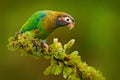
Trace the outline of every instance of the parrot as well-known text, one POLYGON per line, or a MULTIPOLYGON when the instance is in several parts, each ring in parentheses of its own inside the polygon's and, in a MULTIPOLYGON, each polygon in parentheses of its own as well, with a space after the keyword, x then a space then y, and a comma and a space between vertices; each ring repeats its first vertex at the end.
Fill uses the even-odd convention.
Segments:
POLYGON ((33 14, 23 25, 20 30, 19 33, 23 33, 27 31, 31 31, 35 33, 35 37, 41 40, 42 40, 43 43, 45 43, 49 35, 55 30, 60 27, 67 26, 69 29, 70 31, 73 27, 74 29, 75 22, 74 18, 69 14, 64 12, 56 11, 48 10, 44 10, 42 11, 38 11, 33 14))

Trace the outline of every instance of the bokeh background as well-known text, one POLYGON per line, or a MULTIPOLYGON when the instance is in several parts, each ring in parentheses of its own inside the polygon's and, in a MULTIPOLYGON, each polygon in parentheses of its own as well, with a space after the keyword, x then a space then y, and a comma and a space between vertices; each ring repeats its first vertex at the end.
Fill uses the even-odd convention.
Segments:
POLYGON ((63 80, 62 75, 56 76, 53 75, 45 76, 43 74, 44 69, 49 65, 49 61, 48 61, 43 58, 36 60, 34 58, 30 57, 22 56, 22 57, 16 52, 12 52, 8 50, 6 46, 8 42, 9 41, 7 41, 10 36, 14 35, 14 33, 20 29, 20 28, 31 15, 35 12, 41 10, 50 10, 63 11, 69 13, 75 18, 76 22, 75 28, 74 29, 70 31, 66 28, 60 28, 58 29, 53 33, 49 36, 48 41, 49 44, 52 43, 52 39, 55 37, 59 38, 59 41, 63 43, 63 44, 67 42, 72 38, 76 39, 76 42, 72 48, 71 51, 77 50, 79 51, 83 61, 85 61, 90 65, 95 67, 95 68, 100 70, 106 78, 108 80, 119 80, 120 74, 120 46, 119 48, 120 42, 120 0, 23 0, 0 0, 0 80, 63 80))

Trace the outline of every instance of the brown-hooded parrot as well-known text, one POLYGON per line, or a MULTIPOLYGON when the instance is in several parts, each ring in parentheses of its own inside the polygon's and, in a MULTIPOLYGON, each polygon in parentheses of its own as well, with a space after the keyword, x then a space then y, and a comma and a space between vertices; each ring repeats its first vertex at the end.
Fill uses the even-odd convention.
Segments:
POLYGON ((22 33, 27 32, 25 31, 30 31, 34 32, 36 37, 42 40, 46 40, 49 35, 56 29, 63 26, 67 26, 70 30, 74 27, 75 22, 74 18, 70 15, 64 12, 53 11, 49 10, 46 10, 42 11, 38 11, 31 16, 25 23, 22 27, 19 32, 22 33))

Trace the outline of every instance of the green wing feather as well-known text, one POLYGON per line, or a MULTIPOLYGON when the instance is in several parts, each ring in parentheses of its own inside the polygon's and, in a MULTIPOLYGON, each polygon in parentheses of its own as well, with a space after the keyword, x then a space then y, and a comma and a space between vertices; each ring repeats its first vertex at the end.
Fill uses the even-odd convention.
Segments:
POLYGON ((34 13, 27 21, 22 27, 20 30, 20 32, 23 32, 32 30, 36 28, 37 28, 37 26, 39 23, 41 19, 45 17, 45 13, 41 11, 37 11, 39 12, 34 13))

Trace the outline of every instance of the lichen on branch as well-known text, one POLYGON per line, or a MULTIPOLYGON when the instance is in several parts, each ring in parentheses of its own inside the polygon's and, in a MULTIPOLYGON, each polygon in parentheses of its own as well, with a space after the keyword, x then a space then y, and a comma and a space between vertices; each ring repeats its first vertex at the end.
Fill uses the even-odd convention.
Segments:
POLYGON ((100 71, 95 69, 94 67, 90 66, 85 62, 82 61, 78 51, 74 51, 70 53, 67 53, 67 49, 68 50, 71 48, 75 41, 74 39, 71 40, 67 43, 63 45, 61 44, 63 43, 59 42, 57 38, 55 38, 53 39, 53 43, 49 45, 49 49, 46 49, 44 46, 43 48, 40 41, 37 37, 36 39, 34 33, 30 32, 26 32, 21 34, 16 34, 16 35, 9 38, 9 44, 7 45, 9 50, 16 51, 20 53, 21 55, 26 56, 31 56, 37 58, 41 57, 42 56, 46 58, 48 61, 48 59, 50 60, 50 64, 46 69, 44 72, 45 75, 53 74, 56 75, 60 75, 58 74, 63 73, 63 77, 68 79, 69 80, 105 80, 105 78, 100 71))

